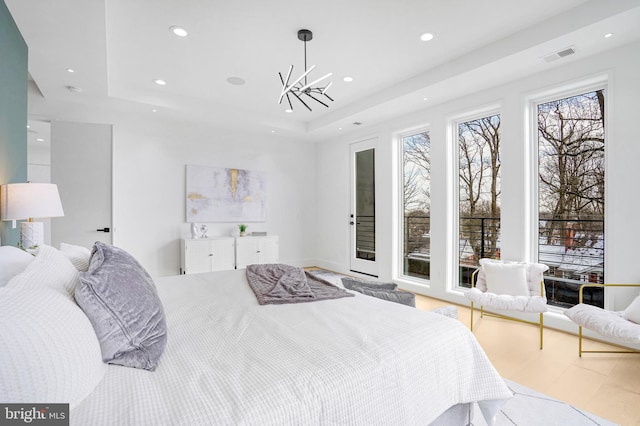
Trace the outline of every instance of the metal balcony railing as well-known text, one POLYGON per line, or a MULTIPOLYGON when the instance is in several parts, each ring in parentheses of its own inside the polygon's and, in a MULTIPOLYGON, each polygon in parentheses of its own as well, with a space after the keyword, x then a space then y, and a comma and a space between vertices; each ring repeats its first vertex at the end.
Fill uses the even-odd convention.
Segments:
POLYGON ((425 279, 430 279, 430 216, 406 216, 404 223, 404 244, 403 257, 404 261, 403 270, 405 275, 425 279))
MULTIPOLYGON (((539 262, 546 264, 550 267, 544 278, 546 291, 549 304, 562 307, 570 307, 578 302, 578 290, 583 283, 602 283, 604 278, 604 221, 600 219, 579 219, 573 220, 539 219, 539 262)), ((479 258, 500 258, 500 219, 487 217, 460 217, 459 266, 460 287, 471 287, 471 273, 478 267, 479 258)), ((410 276, 428 279, 430 274, 430 216, 406 216, 404 223, 404 274, 410 276)), ((604 303, 604 295, 602 289, 593 288, 585 292, 585 299, 588 303, 603 307, 604 303)))
POLYGON ((361 215, 356 217, 356 257, 360 259, 375 260, 375 216, 365 216, 361 215))

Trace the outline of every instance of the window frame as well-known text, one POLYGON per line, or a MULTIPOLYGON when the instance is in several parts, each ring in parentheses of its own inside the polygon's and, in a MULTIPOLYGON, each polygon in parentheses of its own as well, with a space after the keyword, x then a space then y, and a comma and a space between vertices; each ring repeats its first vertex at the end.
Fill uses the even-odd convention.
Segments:
MULTIPOLYGON (((468 291, 468 288, 460 285, 460 213, 460 155, 458 133, 460 124, 466 122, 486 117, 498 115, 502 121, 502 108, 500 104, 493 104, 481 108, 457 115, 451 117, 448 121, 448 126, 449 152, 450 158, 448 162, 451 168, 448 174, 450 178, 451 185, 450 190, 451 198, 449 203, 451 211, 450 217, 451 221, 448 227, 448 234, 447 238, 450 244, 450 248, 448 257, 450 260, 448 270, 450 275, 447 280, 448 284, 448 291, 459 293, 468 291)), ((500 219, 502 222, 502 210, 501 208, 500 219)))
MULTIPOLYGON (((524 102, 525 138, 525 193, 526 212, 525 223, 528 231, 525 235, 527 240, 524 247, 527 260, 531 262, 537 262, 539 257, 539 177, 539 143, 538 139, 537 112, 538 105, 599 90, 603 90, 605 101, 605 142, 604 146, 605 184, 604 244, 605 248, 604 263, 604 282, 607 283, 608 259, 606 252, 609 232, 608 207, 610 194, 609 181, 606 177, 610 168, 609 163, 610 159, 609 148, 612 144, 610 130, 611 118, 611 84, 609 74, 600 74, 565 84, 549 88, 527 95, 524 102)), ((613 298, 609 297, 610 289, 604 288, 604 309, 613 309, 613 298)), ((560 314, 566 309, 558 306, 548 305, 549 312, 560 314)))
MULTIPOLYGON (((408 129, 395 134, 397 161, 394 162, 397 166, 397 181, 394 187, 397 192, 396 201, 396 216, 396 231, 397 235, 395 239, 397 246, 394 263, 396 272, 393 274, 397 279, 430 289, 431 275, 426 279, 412 276, 405 274, 404 267, 404 210, 405 206, 404 193, 404 138, 421 133, 429 133, 430 149, 433 142, 431 138, 432 134, 429 123, 418 127, 408 129)), ((431 182, 431 175, 428 180, 431 182)))

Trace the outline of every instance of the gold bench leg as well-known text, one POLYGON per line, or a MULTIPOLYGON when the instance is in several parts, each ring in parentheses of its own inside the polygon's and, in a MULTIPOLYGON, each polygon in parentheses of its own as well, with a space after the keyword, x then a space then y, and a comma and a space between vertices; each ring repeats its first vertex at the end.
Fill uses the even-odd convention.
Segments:
POLYGON ((474 308, 474 303, 475 302, 471 301, 471 314, 470 329, 473 333, 473 326, 474 308))
POLYGON ((582 326, 579 326, 579 357, 582 357, 583 339, 583 333, 582 326))
POLYGON ((540 313, 540 348, 542 351, 543 347, 543 313, 540 313))

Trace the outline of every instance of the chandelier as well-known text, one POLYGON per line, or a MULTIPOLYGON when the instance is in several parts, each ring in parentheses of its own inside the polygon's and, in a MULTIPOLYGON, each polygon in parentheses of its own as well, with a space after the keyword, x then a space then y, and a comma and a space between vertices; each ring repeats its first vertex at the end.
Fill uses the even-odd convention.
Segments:
POLYGON ((280 105, 285 97, 289 105, 289 110, 293 112, 293 106, 291 101, 290 94, 294 95, 309 111, 313 111, 305 101, 309 98, 327 107, 326 99, 334 101, 326 92, 332 83, 330 82, 325 86, 313 86, 332 75, 331 72, 318 79, 308 83, 307 77, 315 67, 314 65, 307 69, 307 58, 306 45, 308 41, 312 40, 313 36, 312 31, 305 29, 298 30, 298 39, 304 42, 304 73, 290 84, 291 77, 293 69, 293 65, 290 66, 286 78, 283 78, 282 73, 278 72, 282 86, 282 90, 279 99, 280 105))

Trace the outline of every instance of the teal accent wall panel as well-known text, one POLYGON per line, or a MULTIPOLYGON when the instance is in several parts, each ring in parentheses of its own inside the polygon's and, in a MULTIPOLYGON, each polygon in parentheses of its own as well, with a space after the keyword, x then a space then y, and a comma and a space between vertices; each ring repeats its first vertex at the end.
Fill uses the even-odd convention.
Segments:
MULTIPOLYGON (((27 93, 28 65, 28 51, 27 46, 14 21, 4 1, 0 0, 0 59, 0 113, 0 184, 26 182, 27 178, 27 93)), ((2 245, 16 245, 19 240, 19 229, 11 229, 11 222, 0 222, 0 239, 2 245)))

